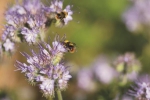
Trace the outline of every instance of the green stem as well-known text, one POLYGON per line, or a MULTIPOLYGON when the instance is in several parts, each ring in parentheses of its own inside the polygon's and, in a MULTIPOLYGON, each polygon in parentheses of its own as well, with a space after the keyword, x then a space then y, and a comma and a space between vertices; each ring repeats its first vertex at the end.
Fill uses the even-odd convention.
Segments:
POLYGON ((49 97, 48 100, 53 100, 53 98, 51 97, 49 97))
POLYGON ((57 92, 58 100, 63 100, 62 95, 60 90, 58 88, 57 92))

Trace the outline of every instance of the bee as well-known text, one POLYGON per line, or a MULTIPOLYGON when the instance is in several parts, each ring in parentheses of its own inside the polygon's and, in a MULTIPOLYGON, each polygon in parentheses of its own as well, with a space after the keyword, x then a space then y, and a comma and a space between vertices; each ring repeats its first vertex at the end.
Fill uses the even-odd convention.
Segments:
POLYGON ((54 24, 58 27, 61 27, 65 25, 64 18, 66 18, 68 15, 68 13, 64 11, 60 11, 62 12, 57 13, 59 12, 48 14, 49 13, 44 14, 47 16, 47 19, 45 23, 45 26, 48 27, 53 23, 56 23, 54 24))
POLYGON ((76 44, 71 42, 67 40, 64 40, 62 43, 67 50, 68 52, 73 53, 76 51, 76 44))
POLYGON ((59 13, 56 13, 55 20, 56 18, 56 26, 61 27, 64 25, 65 25, 64 18, 66 18, 68 14, 67 12, 63 11, 59 13))
POLYGON ((68 13, 64 11, 63 11, 59 13, 56 13, 56 17, 55 17, 57 21, 58 19, 62 20, 67 17, 68 13))

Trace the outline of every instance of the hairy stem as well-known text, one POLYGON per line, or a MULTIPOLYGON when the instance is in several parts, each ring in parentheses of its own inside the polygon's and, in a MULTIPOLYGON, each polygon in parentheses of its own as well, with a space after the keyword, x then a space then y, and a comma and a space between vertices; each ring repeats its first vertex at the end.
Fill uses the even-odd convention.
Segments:
POLYGON ((62 95, 60 90, 58 88, 57 92, 58 100, 63 100, 62 95))
POLYGON ((53 98, 51 97, 49 97, 48 100, 53 100, 53 98))

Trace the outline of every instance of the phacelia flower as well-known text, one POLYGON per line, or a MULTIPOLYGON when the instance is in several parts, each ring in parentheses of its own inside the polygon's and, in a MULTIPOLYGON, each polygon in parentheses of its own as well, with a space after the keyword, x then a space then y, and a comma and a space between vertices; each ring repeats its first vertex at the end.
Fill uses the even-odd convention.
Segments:
POLYGON ((127 84, 128 81, 132 81, 136 80, 138 76, 141 69, 141 64, 139 60, 135 57, 134 53, 126 52, 128 53, 123 54, 125 55, 121 55, 115 60, 114 64, 114 68, 115 66, 117 73, 118 71, 119 76, 118 78, 120 81, 120 85, 122 85, 122 86, 127 84))
POLYGON ((123 74, 131 73, 131 72, 135 71, 136 72, 140 71, 141 65, 138 59, 137 60, 134 54, 135 53, 130 53, 128 52, 123 55, 121 55, 116 59, 115 63, 114 61, 117 71, 122 73, 123 74))
POLYGON ((149 16, 150 10, 149 12, 150 5, 150 1, 148 0, 132 0, 132 6, 123 13, 123 20, 125 23, 129 31, 133 31, 132 32, 145 30, 145 27, 146 29, 150 27, 150 14, 149 16))
POLYGON ((41 0, 29 0, 31 1, 27 0, 24 0, 23 3, 24 6, 23 7, 26 11, 26 12, 31 14, 32 15, 38 14, 42 12, 41 7, 42 9, 43 4, 39 1, 41 0), (40 12, 39 13, 39 11, 40 11, 40 12))
POLYGON ((62 11, 63 7, 63 2, 62 1, 54 0, 51 2, 50 8, 51 8, 53 12, 60 13, 62 11))
MULTIPOLYGON (((22 42, 25 41, 30 44, 34 44, 38 43, 39 39, 43 39, 40 34, 42 34, 44 29, 44 24, 46 20, 46 16, 44 14, 43 9, 42 11, 43 5, 39 0, 23 0, 23 4, 17 4, 10 8, 5 12, 5 16, 7 23, 5 26, 2 36, 2 44, 5 52, 6 51, 7 53, 8 49, 9 48, 6 48, 5 44, 8 43, 8 40, 11 40, 12 44, 13 42, 13 46, 15 45, 14 43, 18 42, 22 42)), ((15 47, 12 48, 8 50, 11 52, 13 52, 15 47)), ((40 40, 42 41, 44 40, 40 40)))
POLYGON ((10 52, 14 50, 14 44, 15 43, 11 42, 8 38, 3 45, 3 46, 5 49, 5 51, 9 52, 10 50, 10 52))
POLYGON ((100 57, 96 59, 93 65, 92 64, 93 68, 92 66, 95 75, 97 79, 101 82, 105 84, 107 84, 111 83, 112 80, 116 77, 117 77, 117 73, 113 67, 109 64, 109 61, 106 56, 102 55, 100 57))
POLYGON ((83 68, 85 69, 81 69, 78 73, 77 79, 78 81, 78 87, 84 90, 89 92, 97 90, 96 89, 96 83, 93 78, 94 78, 94 75, 91 69, 89 68, 90 69, 87 68, 83 68))
POLYGON ((53 0, 51 3, 51 6, 48 8, 46 8, 48 12, 49 10, 53 13, 47 13, 48 17, 52 19, 55 19, 55 22, 56 26, 61 27, 64 25, 67 25, 70 20, 71 22, 72 18, 73 11, 71 11, 71 9, 70 5, 66 6, 66 7, 63 11, 63 2, 60 0, 61 1, 57 0, 53 0))
POLYGON ((61 61, 65 52, 68 52, 64 46, 59 40, 55 39, 55 40, 56 41, 52 42, 52 46, 46 43, 43 43, 44 46, 40 45, 39 46, 39 53, 35 53, 32 49, 32 56, 31 56, 26 53, 23 53, 21 54, 27 58, 27 65, 26 63, 22 63, 18 61, 15 63, 17 63, 16 66, 18 69, 19 71, 20 69, 22 73, 25 73, 25 75, 30 83, 33 84, 37 84, 41 90, 43 92, 44 96, 49 97, 54 97, 55 90, 59 89, 60 90, 65 90, 67 87, 68 82, 71 77, 72 77, 67 69, 61 61))
MULTIPOLYGON (((6 41, 7 39, 11 40, 11 42, 15 43, 26 42, 29 44, 37 44, 42 41, 44 41, 45 37, 46 30, 51 24, 53 21, 56 25, 57 26, 61 26, 66 25, 71 19, 72 21, 72 16, 70 16, 74 13, 70 10, 70 6, 68 5, 63 11, 63 3, 62 1, 54 0, 50 6, 50 7, 45 6, 40 0, 23 0, 23 3, 21 4, 17 4, 10 8, 5 12, 6 23, 2 36, 2 46, 6 41)), ((10 52, 12 52, 16 50, 9 49, 10 52)), ((8 49, 4 48, 4 51, 6 51, 8 49)))
POLYGON ((31 30, 25 27, 22 29, 21 35, 22 34, 23 35, 27 43, 28 42, 30 44, 36 44, 37 42, 38 32, 39 34, 38 30, 34 29, 31 30))
POLYGON ((150 77, 147 75, 143 76, 142 76, 135 82, 135 86, 132 86, 132 89, 128 91, 130 92, 128 94, 135 97, 137 100, 150 100, 150 77))

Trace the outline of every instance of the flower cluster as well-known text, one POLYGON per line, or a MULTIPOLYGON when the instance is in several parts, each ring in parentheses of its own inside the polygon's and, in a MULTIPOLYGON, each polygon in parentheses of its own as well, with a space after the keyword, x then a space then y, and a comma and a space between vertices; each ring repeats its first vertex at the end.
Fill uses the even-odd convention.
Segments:
POLYGON ((17 43, 26 41, 29 44, 36 44, 39 42, 44 40, 45 34, 46 29, 53 23, 57 26, 61 27, 62 26, 67 25, 67 24, 71 19, 72 21, 72 16, 70 16, 74 13, 71 10, 71 8, 69 4, 64 10, 63 7, 63 2, 61 1, 56 0, 52 1, 50 6, 46 6, 38 0, 23 0, 23 2, 22 4, 18 4, 10 8, 6 11, 5 16, 7 23, 5 26, 4 31, 2 35, 2 41, 0 45, 0 51, 5 51, 10 53, 14 52, 15 48, 14 46, 17 41, 17 43))
POLYGON ((100 57, 96 59, 96 60, 92 66, 93 66, 93 70, 97 79, 104 84, 110 84, 118 75, 116 74, 118 74, 114 68, 112 67, 108 58, 106 55, 101 55, 100 57))
POLYGON ((128 74, 134 71, 137 72, 141 69, 141 65, 139 61, 138 61, 133 53, 128 52, 123 55, 120 55, 115 61, 114 63, 116 67, 117 71, 125 75, 126 74, 128 74))
POLYGON ((112 83, 114 79, 118 76, 117 73, 113 67, 111 66, 109 61, 106 55, 101 55, 100 57, 96 58, 92 64, 90 65, 92 66, 88 66, 85 68, 80 69, 80 71, 78 73, 77 79, 79 88, 80 88, 86 91, 91 92, 96 91, 97 87, 97 82, 104 84, 108 84, 107 85, 112 83))
POLYGON ((91 69, 84 68, 86 69, 81 69, 78 74, 77 78, 78 80, 77 79, 78 83, 78 87, 86 91, 91 91, 89 92, 94 91, 95 91, 96 87, 96 83, 94 81, 94 76, 92 71, 91 70, 91 69))
POLYGON ((129 90, 129 95, 133 96, 138 100, 150 100, 150 76, 146 75, 145 76, 141 76, 137 82, 136 82, 134 87, 133 85, 131 90, 129 90))
POLYGON ((149 17, 150 10, 149 12, 150 5, 150 1, 148 0, 132 0, 133 5, 127 10, 125 11, 123 15, 123 19, 127 27, 130 31, 139 31, 144 29, 142 28, 146 28, 150 27, 150 15, 149 17))
POLYGON ((63 44, 58 40, 56 38, 54 42, 52 42, 52 46, 46 43, 43 43, 44 46, 40 45, 39 46, 39 53, 37 53, 32 50, 32 56, 31 56, 26 53, 23 53, 21 54, 27 58, 27 63, 29 64, 19 62, 18 60, 16 63, 16 67, 19 69, 17 70, 21 70, 22 73, 25 73, 25 75, 30 83, 32 84, 36 84, 39 86, 43 93, 45 97, 54 97, 54 94, 57 89, 62 90, 66 89, 67 88, 67 84, 68 80, 72 77, 67 69, 61 61, 64 54, 67 50, 63 44))

